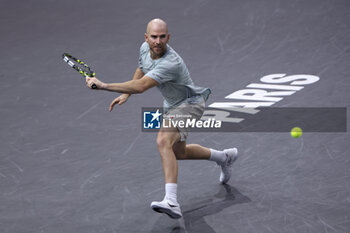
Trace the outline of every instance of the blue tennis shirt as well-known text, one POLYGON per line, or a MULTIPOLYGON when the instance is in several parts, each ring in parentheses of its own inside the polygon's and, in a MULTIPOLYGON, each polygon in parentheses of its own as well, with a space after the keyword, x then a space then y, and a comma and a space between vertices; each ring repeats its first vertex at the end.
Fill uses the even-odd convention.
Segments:
POLYGON ((154 79, 158 83, 157 87, 160 91, 164 99, 164 108, 169 109, 177 105, 186 99, 195 96, 202 95, 206 101, 207 100, 211 91, 209 88, 205 88, 197 86, 195 86, 190 76, 190 74, 182 58, 167 44, 167 51, 161 58, 153 60, 151 57, 148 43, 144 42, 140 48, 139 67, 147 77, 154 79))

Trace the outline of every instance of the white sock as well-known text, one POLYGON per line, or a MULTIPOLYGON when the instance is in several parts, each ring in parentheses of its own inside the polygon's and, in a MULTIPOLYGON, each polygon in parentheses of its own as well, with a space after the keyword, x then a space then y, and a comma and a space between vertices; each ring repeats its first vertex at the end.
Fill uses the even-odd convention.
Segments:
POLYGON ((166 199, 173 201, 171 202, 177 203, 177 184, 175 183, 166 183, 165 186, 165 198, 168 198, 166 199))
POLYGON ((214 161, 218 163, 223 163, 225 162, 227 157, 225 153, 223 152, 225 151, 220 151, 212 149, 210 149, 211 153, 209 160, 212 161, 214 161))

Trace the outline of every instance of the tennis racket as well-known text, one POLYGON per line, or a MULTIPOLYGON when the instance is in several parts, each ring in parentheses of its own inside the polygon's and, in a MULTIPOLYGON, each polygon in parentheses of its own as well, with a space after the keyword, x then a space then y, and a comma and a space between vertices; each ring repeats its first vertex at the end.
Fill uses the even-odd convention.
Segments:
MULTIPOLYGON (((95 77, 95 73, 87 64, 71 55, 67 53, 64 53, 62 56, 63 60, 71 67, 77 71, 84 77, 95 77)), ((91 88, 93 89, 97 89, 97 86, 94 84, 92 84, 91 88)))

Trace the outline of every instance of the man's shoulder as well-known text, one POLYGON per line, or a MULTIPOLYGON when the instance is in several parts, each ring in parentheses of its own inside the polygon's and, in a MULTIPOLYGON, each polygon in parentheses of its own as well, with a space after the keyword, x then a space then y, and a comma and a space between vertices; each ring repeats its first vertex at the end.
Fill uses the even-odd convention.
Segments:
POLYGON ((147 42, 143 42, 141 46, 140 47, 140 52, 141 54, 147 52, 149 50, 149 46, 147 42))
POLYGON ((177 68, 180 66, 184 65, 184 62, 180 55, 172 48, 169 46, 168 45, 168 50, 164 57, 163 62, 170 66, 170 67, 177 68))
POLYGON ((180 66, 181 66, 182 62, 180 57, 174 54, 170 54, 168 53, 162 57, 159 62, 157 66, 159 67, 163 67, 173 71, 177 70, 180 66))

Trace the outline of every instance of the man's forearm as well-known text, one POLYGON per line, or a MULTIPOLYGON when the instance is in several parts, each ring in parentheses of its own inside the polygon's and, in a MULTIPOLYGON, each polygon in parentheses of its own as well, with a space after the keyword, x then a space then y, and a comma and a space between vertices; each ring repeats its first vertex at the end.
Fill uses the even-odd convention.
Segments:
POLYGON ((135 80, 132 80, 121 83, 105 83, 102 88, 103 89, 108 91, 121 93, 126 94, 132 94, 141 93, 142 91, 142 84, 139 79, 135 80))
POLYGON ((104 83, 94 77, 86 77, 86 82, 88 87, 91 88, 94 83, 97 87, 97 89, 105 90, 124 94, 129 95, 137 93, 141 93, 146 90, 157 85, 158 83, 152 79, 148 77, 145 77, 144 74, 140 68, 137 68, 133 76, 132 80, 121 83, 104 83))
MULTIPOLYGON (((137 80, 141 79, 144 75, 143 71, 138 67, 135 71, 134 76, 133 74, 132 80, 137 80)), ((137 93, 139 92, 127 92, 129 93, 125 93, 123 94, 128 94, 130 96, 132 94, 137 93)), ((132 91, 134 90, 130 90, 128 91, 132 91)), ((121 91, 120 93, 122 93, 121 91)))

